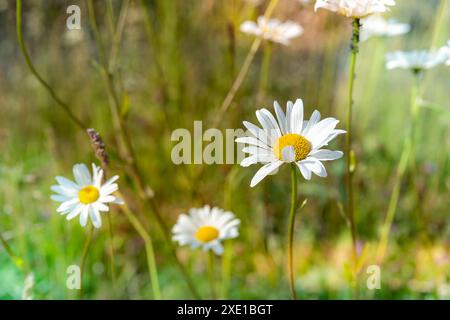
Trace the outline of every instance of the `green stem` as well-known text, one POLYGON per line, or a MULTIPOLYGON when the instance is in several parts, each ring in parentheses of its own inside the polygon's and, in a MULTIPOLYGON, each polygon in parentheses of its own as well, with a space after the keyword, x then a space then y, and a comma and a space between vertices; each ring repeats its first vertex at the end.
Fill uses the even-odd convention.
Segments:
POLYGON ((25 47, 23 38, 22 29, 21 17, 22 7, 22 0, 16 0, 16 29, 17 37, 22 54, 29 69, 32 73, 37 79, 45 88, 53 99, 68 115, 74 123, 84 130, 87 128, 80 119, 72 112, 70 108, 55 92, 48 82, 47 83, 37 71, 32 63, 28 53, 25 47))
POLYGON ((146 252, 149 275, 151 282, 152 290, 154 299, 161 300, 161 295, 158 274, 156 261, 154 251, 152 239, 139 220, 131 211, 126 204, 122 207, 123 211, 130 222, 143 240, 146 252))
POLYGON ((227 299, 229 287, 230 287, 230 283, 232 267, 232 258, 233 248, 232 243, 233 242, 229 241, 228 242, 224 244, 224 253, 222 259, 222 270, 221 274, 222 280, 222 284, 220 290, 220 298, 223 299, 227 299))
POLYGON ((377 263, 382 264, 384 259, 388 243, 390 232, 397 208, 400 194, 400 187, 409 162, 412 155, 414 155, 415 126, 417 121, 418 111, 418 107, 417 103, 419 95, 420 85, 420 80, 421 76, 420 72, 415 72, 415 77, 411 92, 410 118, 410 122, 407 136, 405 140, 398 165, 394 183, 389 202, 388 209, 384 223, 381 230, 380 240, 377 251, 377 263))
MULTIPOLYGON (((238 74, 222 104, 214 120, 212 127, 217 127, 219 123, 223 120, 223 116, 226 112, 230 106, 247 73, 256 53, 260 46, 262 42, 262 37, 257 37, 253 42, 251 47, 238 74)), ((264 14, 265 19, 269 19, 273 12, 279 0, 271 0, 264 14)))
POLYGON ((116 281, 115 266, 115 262, 114 241, 114 236, 113 232, 112 219, 110 214, 107 214, 108 228, 109 234, 110 264, 110 269, 111 277, 114 289, 116 288, 116 281))
POLYGON ((294 263, 293 250, 294 234, 295 220, 295 216, 297 197, 297 187, 296 168, 296 164, 291 164, 291 182, 292 186, 291 201, 288 230, 288 270, 289 284, 291 296, 292 300, 296 300, 296 294, 294 280, 294 263))
POLYGON ((14 253, 11 248, 7 242, 4 238, 1 232, 0 233, 0 242, 4 248, 7 254, 11 259, 17 267, 19 269, 22 271, 23 271, 24 265, 24 263, 22 259, 14 255, 14 253))
POLYGON ((267 92, 267 88, 268 80, 269 76, 270 64, 272 49, 272 44, 271 42, 268 42, 264 43, 263 53, 263 57, 261 67, 260 76, 258 97, 261 102, 267 92))
MULTIPOLYGON (((143 201, 147 202, 151 209, 151 212, 154 216, 163 232, 165 240, 169 247, 170 252, 181 272, 188 286, 194 297, 198 299, 200 297, 188 273, 181 262, 176 255, 176 251, 170 236, 170 231, 158 208, 158 206, 153 196, 153 192, 145 183, 142 177, 141 171, 137 161, 136 154, 126 124, 123 118, 120 114, 120 103, 114 85, 114 75, 108 69, 108 64, 105 57, 101 62, 102 67, 101 70, 105 80, 107 89, 111 102, 111 111, 115 128, 121 139, 123 146, 124 157, 130 169, 139 192, 139 195, 143 201)), ((96 35, 96 40, 99 50, 103 52, 103 46, 98 29, 97 23, 95 19, 95 9, 91 0, 88 0, 88 7, 90 14, 92 26, 96 35)), ((125 1, 121 10, 125 12, 129 1, 125 1)), ((119 20, 120 23, 118 29, 123 28, 124 22, 124 18, 119 20)), ((116 34, 121 35, 123 31, 116 31, 116 34)), ((115 47, 121 42, 116 40, 115 47)), ((114 58, 109 61, 114 61, 114 58)))
POLYGON ((349 219, 352 243, 353 268, 355 279, 355 298, 357 295, 356 267, 357 265, 356 234, 354 206, 354 194, 353 177, 355 169, 355 157, 352 148, 352 127, 353 107, 354 103, 353 98, 353 93, 356 63, 359 46, 360 20, 356 18, 352 22, 353 28, 353 32, 351 48, 351 60, 349 74, 349 81, 348 104, 347 115, 345 148, 346 160, 346 178, 347 200, 347 214, 349 219))
POLYGON ((93 232, 93 227, 90 223, 88 227, 88 232, 81 257, 80 268, 80 279, 81 285, 79 293, 79 299, 81 300, 83 299, 84 287, 82 282, 84 273, 84 269, 87 257, 88 252, 91 245, 93 232))
POLYGON ((207 254, 208 254, 208 273, 210 286, 211 296, 212 299, 216 299, 217 298, 216 294, 215 277, 215 273, 214 262, 215 258, 214 253, 212 250, 209 250, 207 254))

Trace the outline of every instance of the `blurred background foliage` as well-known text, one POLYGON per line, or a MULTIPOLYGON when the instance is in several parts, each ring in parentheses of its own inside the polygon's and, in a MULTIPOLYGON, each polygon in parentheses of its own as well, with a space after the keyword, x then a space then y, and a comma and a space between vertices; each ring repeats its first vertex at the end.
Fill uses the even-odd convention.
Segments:
MULTIPOLYGON (((245 169, 235 165, 174 165, 171 160, 171 132, 177 128, 193 129, 193 120, 203 120, 204 131, 212 123, 250 47, 252 38, 239 32, 239 24, 263 14, 267 1, 221 0, 178 0, 108 1, 94 1, 96 18, 106 54, 110 54, 115 40, 112 34, 121 15, 125 14, 123 33, 117 44, 117 58, 112 70, 115 87, 145 181, 154 190, 156 201, 168 225, 172 226, 178 215, 192 207, 211 204, 233 211, 242 221, 240 238, 227 243, 225 259, 217 259, 217 279, 222 298, 288 298, 285 265, 285 239, 289 193, 289 170, 285 168, 253 189, 248 185, 255 168, 245 169)), ((357 189, 356 213, 359 244, 367 253, 359 277, 360 296, 364 298, 450 298, 449 216, 450 198, 450 117, 448 68, 438 67, 426 73, 423 98, 435 108, 421 108, 416 160, 418 176, 406 175, 382 273, 382 288, 374 291, 366 290, 366 267, 375 263, 375 253, 381 225, 384 220, 407 121, 412 77, 406 70, 385 70, 384 54, 389 51, 440 47, 449 39, 449 0, 399 0, 387 16, 411 24, 412 31, 403 37, 375 38, 361 44, 355 91, 355 150, 358 160, 355 178, 357 189)), ((96 161, 87 137, 67 117, 28 70, 19 49, 15 32, 15 1, 0 0, 0 231, 34 280, 30 295, 37 299, 75 298, 77 294, 66 289, 66 267, 79 261, 86 233, 76 219, 68 222, 56 213, 56 204, 49 199, 55 175, 70 176, 73 163, 96 161)), ((349 20, 325 11, 314 13, 312 1, 280 0, 273 17, 294 20, 302 25, 306 32, 289 46, 262 44, 248 74, 231 107, 220 123, 220 129, 242 127, 241 120, 255 121, 255 110, 263 106, 272 109, 273 99, 284 105, 287 100, 303 99, 307 116, 316 108, 323 114, 345 119, 348 56, 351 25, 349 20), (268 82, 264 89, 260 85, 263 51, 271 49, 268 82)), ((85 1, 24 1, 22 18, 25 42, 34 65, 59 95, 84 122, 101 133, 111 154, 111 172, 121 175, 120 186, 127 199, 136 199, 130 175, 115 154, 118 148, 106 87, 99 68, 102 52, 98 50, 85 1), (66 26, 66 7, 77 3, 82 9, 82 31, 67 31, 66 26)), ((348 228, 339 208, 344 196, 344 160, 328 163, 329 178, 300 182, 299 191, 309 202, 297 215, 295 254, 299 298, 351 298, 351 288, 345 266, 350 262, 351 246, 348 228)), ((142 241, 119 210, 112 209, 117 280, 113 286, 109 272, 108 235, 106 227, 96 231, 88 257, 84 281, 86 298, 152 298, 142 241)), ((128 204, 143 221, 153 237, 163 298, 191 298, 161 236, 161 231, 146 207, 137 200, 128 204)), ((0 251, 0 299, 21 299, 26 277, 8 257, 2 247, 0 251)), ((203 297, 208 297, 205 256, 201 253, 180 247, 176 253, 189 269, 203 297)), ((334 142, 335 149, 342 149, 343 138, 334 142)))

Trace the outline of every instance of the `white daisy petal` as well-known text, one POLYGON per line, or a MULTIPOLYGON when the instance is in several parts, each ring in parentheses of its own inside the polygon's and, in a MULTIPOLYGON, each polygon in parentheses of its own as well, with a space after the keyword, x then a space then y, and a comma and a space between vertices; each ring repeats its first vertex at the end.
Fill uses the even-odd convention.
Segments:
POLYGON ((299 162, 303 164, 307 167, 307 168, 317 175, 321 177, 326 177, 327 175, 326 169, 320 161, 314 158, 310 157, 309 157, 306 159, 299 162))
POLYGON ((80 225, 83 227, 85 227, 87 224, 89 212, 89 206, 84 206, 82 209, 80 216, 80 225))
POLYGON ((310 153, 310 157, 313 157, 319 160, 324 161, 335 160, 340 158, 343 156, 343 152, 339 151, 335 151, 324 149, 319 149, 321 150, 314 151, 310 153))
POLYGON ((291 118, 287 120, 291 122, 290 123, 291 132, 294 133, 300 134, 303 124, 303 102, 301 99, 297 99, 293 107, 291 118))
POLYGON ((64 202, 70 200, 71 198, 67 196, 57 195, 51 195, 51 197, 50 198, 55 201, 60 202, 64 202))
POLYGON ((222 255, 223 251, 224 251, 223 246, 219 243, 221 242, 216 242, 218 243, 213 246, 212 245, 212 250, 213 250, 215 254, 220 255, 222 255))
POLYGON ((270 139, 265 131, 253 124, 249 122, 245 121, 243 123, 246 128, 259 140, 263 143, 267 145, 271 145, 271 139, 270 139))
POLYGON ((338 135, 346 133, 346 131, 344 130, 332 130, 330 134, 323 140, 318 144, 315 147, 314 145, 314 149, 318 149, 324 146, 328 145, 329 142, 337 137, 338 135))
POLYGON ((306 167, 306 165, 300 162, 297 162, 296 164, 300 171, 302 175, 306 180, 310 180, 311 178, 311 173, 310 169, 306 167))
POLYGON ((89 215, 93 225, 94 225, 95 228, 100 228, 102 224, 102 223, 99 211, 94 208, 94 206, 89 206, 89 215))
POLYGON ((86 165, 84 164, 75 164, 73 168, 73 174, 76 181, 78 185, 83 186, 89 185, 92 184, 92 179, 88 169, 86 165))
POLYGON ((270 147, 265 144, 259 140, 254 137, 240 137, 236 139, 235 138, 235 142, 240 143, 252 145, 257 146, 264 149, 270 150, 270 147))
POLYGON ((79 186, 74 182, 61 176, 56 176, 56 181, 63 187, 67 189, 79 189, 79 186))
POLYGON ((320 118, 321 116, 319 111, 315 110, 312 114, 310 119, 307 123, 305 128, 302 130, 302 134, 303 136, 307 136, 310 129, 317 124, 320 120, 320 118))
POLYGON ((278 137, 282 135, 282 133, 280 129, 280 127, 273 115, 267 110, 267 109, 263 108, 259 110, 271 124, 272 128, 274 129, 276 134, 275 133, 274 135, 272 131, 272 136, 278 137))
POLYGON ((55 192, 60 195, 70 197, 76 196, 78 190, 65 188, 59 185, 54 185, 56 186, 51 186, 51 190, 55 192))
POLYGON ((79 202, 78 198, 71 198, 71 199, 64 202, 57 208, 57 212, 62 212, 68 210, 70 210, 76 206, 79 202))
POLYGON ((272 162, 265 165, 258 170, 253 177, 251 181, 250 186, 253 187, 256 185, 263 179, 268 175, 277 169, 279 169, 277 168, 283 164, 283 162, 281 161, 275 161, 277 162, 272 162))
POLYGON ((79 214, 82 210, 85 207, 81 204, 77 205, 67 216, 66 219, 69 220, 73 219, 74 218, 79 215, 79 214))
POLYGON ((286 117, 278 102, 276 100, 274 103, 274 108, 278 122, 279 125, 283 135, 288 133, 286 119, 286 117))

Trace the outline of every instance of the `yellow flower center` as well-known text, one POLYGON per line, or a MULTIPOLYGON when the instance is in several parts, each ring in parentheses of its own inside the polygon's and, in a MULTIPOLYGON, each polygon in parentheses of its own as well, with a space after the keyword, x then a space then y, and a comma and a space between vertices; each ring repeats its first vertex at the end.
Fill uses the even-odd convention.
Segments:
POLYGON ((100 195, 99 191, 96 187, 92 186, 87 186, 83 188, 78 192, 79 201, 84 204, 89 204, 94 202, 98 199, 100 195))
POLYGON ((311 151, 311 143, 307 139, 302 136, 297 134, 290 133, 280 137, 276 142, 274 148, 274 152, 276 157, 280 160, 282 160, 282 152, 284 148, 290 146, 294 148, 295 156, 295 161, 299 161, 305 159, 311 151))
POLYGON ((195 237, 201 242, 205 243, 213 240, 219 237, 219 231, 217 228, 210 226, 203 226, 199 228, 195 234, 195 237))

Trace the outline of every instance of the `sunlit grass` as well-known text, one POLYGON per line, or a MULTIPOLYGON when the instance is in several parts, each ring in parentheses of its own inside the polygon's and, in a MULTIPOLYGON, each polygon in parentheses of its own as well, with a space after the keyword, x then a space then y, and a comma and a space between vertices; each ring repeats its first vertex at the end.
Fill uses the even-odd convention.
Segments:
MULTIPOLYGON (((140 1, 131 1, 117 55, 115 84, 122 114, 138 157, 142 178, 155 192, 155 202, 167 225, 173 226, 178 215, 193 207, 211 204, 233 211, 241 220, 240 237, 227 244, 223 264, 216 267, 217 289, 221 297, 240 299, 258 298, 289 299, 289 289, 286 277, 286 234, 290 189, 288 167, 252 190, 247 186, 256 169, 245 170, 231 165, 172 165, 170 133, 177 128, 192 129, 194 120, 203 120, 205 125, 212 125, 254 40, 238 31, 240 23, 262 14, 268 2, 256 8, 242 1, 196 1, 158 0, 144 3, 151 20, 146 20, 140 1)), ((382 289, 371 291, 366 288, 366 266, 376 263, 376 251, 391 192, 405 134, 413 78, 408 72, 388 72, 385 68, 385 52, 398 50, 423 49, 443 45, 449 37, 449 11, 442 1, 399 1, 388 15, 412 25, 412 32, 402 37, 371 39, 361 44, 356 69, 353 146, 357 159, 355 206, 358 247, 368 246, 366 259, 359 275, 359 289, 361 298, 419 298, 450 299, 449 220, 448 216, 450 184, 450 106, 448 101, 449 69, 441 66, 426 73, 423 85, 423 99, 435 108, 420 108, 416 145, 417 181, 421 201, 416 202, 410 174, 405 175, 382 270, 382 289)), ((97 161, 87 138, 67 117, 27 69, 19 51, 14 28, 14 7, 12 3, 0 18, 8 27, 0 39, 1 64, 0 91, 0 232, 23 263, 20 268, 0 248, 0 299, 21 299, 27 273, 36 277, 32 293, 34 299, 78 298, 78 293, 66 289, 66 267, 79 262, 86 233, 75 220, 69 223, 56 213, 56 204, 49 199, 55 175, 69 174, 74 163, 97 161)), ((130 172, 118 158, 120 142, 113 124, 109 97, 99 63, 99 54, 87 15, 87 8, 82 6, 85 17, 83 24, 84 40, 70 45, 65 40, 64 5, 25 2, 23 24, 25 41, 35 66, 58 94, 86 124, 101 132, 111 156, 110 171, 121 175, 121 189, 131 208, 152 237, 162 298, 193 298, 171 256, 170 249, 151 211, 137 195, 139 191, 130 172)), ((314 13, 311 5, 302 6, 296 0, 279 2, 274 14, 278 19, 298 21, 306 31, 288 47, 272 46, 268 79, 261 99, 260 88, 264 45, 257 52, 219 128, 239 128, 243 119, 253 119, 256 108, 270 107, 274 99, 283 103, 301 97, 310 108, 305 117, 316 107, 323 114, 345 119, 348 101, 348 60, 351 22, 326 12, 314 13)), ((349 231, 339 206, 345 203, 344 179, 345 162, 328 163, 329 178, 298 183, 299 191, 309 201, 297 217, 294 249, 297 298, 348 299, 353 297, 349 275, 344 265, 351 263, 352 245, 349 231)), ((95 233, 86 263, 84 298, 153 299, 143 240, 121 210, 114 208, 111 212, 114 230, 116 285, 111 282, 108 232, 106 228, 95 233)), ((202 297, 209 298, 209 285, 203 253, 177 247, 177 256, 186 268, 202 297)), ((98 2, 95 7, 103 41, 110 46, 106 8, 98 2)), ((112 1, 115 19, 119 16, 122 2, 112 1)), ((342 150, 343 140, 333 145, 342 150)))

